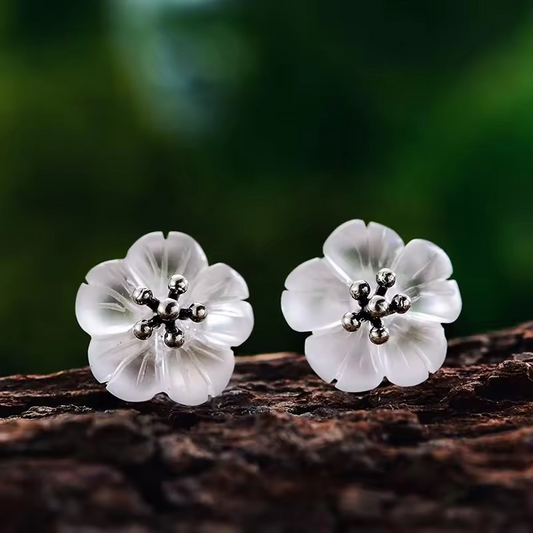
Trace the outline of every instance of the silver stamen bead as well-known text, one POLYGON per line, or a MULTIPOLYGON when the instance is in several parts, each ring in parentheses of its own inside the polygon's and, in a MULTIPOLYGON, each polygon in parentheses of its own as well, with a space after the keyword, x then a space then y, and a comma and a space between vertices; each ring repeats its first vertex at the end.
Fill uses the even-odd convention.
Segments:
POLYGON ((406 313, 410 309, 412 304, 411 299, 407 295, 403 294, 396 294, 393 298, 390 305, 392 310, 397 313, 402 314, 406 313))
POLYGON ((361 323, 357 316, 357 313, 353 312, 348 312, 343 315, 341 321, 342 325, 345 330, 349 332, 353 332, 357 331, 360 327, 361 323))
POLYGON ((200 303, 194 303, 189 306, 190 314, 190 318, 193 322, 197 323, 201 322, 206 319, 208 314, 206 306, 200 303))
POLYGON ((139 320, 133 327, 133 333, 136 338, 140 340, 146 340, 151 337, 153 333, 153 329, 146 320, 139 320))
POLYGON ((350 287, 350 294, 352 298, 358 301, 361 300, 365 300, 370 296, 371 288, 367 281, 362 280, 358 280, 353 283, 350 287))
POLYGON ((180 307, 177 301, 171 298, 166 298, 160 302, 157 308, 157 313, 163 321, 168 321, 177 320, 179 316, 180 312, 180 307))
POLYGON ((166 331, 164 337, 164 343, 170 348, 179 348, 183 345, 185 340, 183 332, 180 329, 175 331, 166 331))
POLYGON ((369 334, 369 338, 372 343, 377 345, 381 345, 385 343, 389 340, 389 330, 385 327, 372 327, 369 334))
POLYGON ((168 286, 169 290, 175 291, 179 294, 183 294, 188 291, 189 284, 186 278, 182 275, 176 274, 171 277, 169 281, 168 286))
POLYGON ((366 307, 367 311, 374 318, 380 318, 386 316, 389 312, 389 305, 386 299, 382 296, 374 295, 369 301, 366 307))
POLYGON ((146 287, 140 286, 135 289, 132 294, 132 299, 136 304, 141 305, 145 305, 149 300, 153 298, 153 294, 151 290, 146 287))
POLYGON ((396 274, 391 270, 387 268, 382 268, 376 275, 376 282, 381 286, 386 288, 390 288, 395 285, 396 279, 396 274))

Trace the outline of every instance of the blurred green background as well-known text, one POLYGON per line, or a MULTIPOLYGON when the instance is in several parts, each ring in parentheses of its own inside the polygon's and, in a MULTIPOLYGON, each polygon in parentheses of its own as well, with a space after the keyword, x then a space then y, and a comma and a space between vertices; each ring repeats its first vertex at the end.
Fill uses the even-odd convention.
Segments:
POLYGON ((212 262, 228 262, 248 280, 256 316, 255 332, 238 354, 303 349, 303 336, 292 332, 281 317, 279 300, 286 275, 302 261, 321 254, 322 242, 337 225, 353 217, 377 221, 395 228, 406 241, 419 236, 436 242, 450 254, 465 302, 462 317, 447 330, 450 335, 474 333, 533 318, 533 5, 530 1, 478 0, 393 0, 369 2, 354 0, 90 0, 4 0, 0 5, 0 168, 1 298, 0 373, 39 372, 84 365, 89 338, 77 325, 74 313, 75 294, 87 271, 102 260, 123 257, 135 239, 152 230, 181 230, 196 237, 212 262))

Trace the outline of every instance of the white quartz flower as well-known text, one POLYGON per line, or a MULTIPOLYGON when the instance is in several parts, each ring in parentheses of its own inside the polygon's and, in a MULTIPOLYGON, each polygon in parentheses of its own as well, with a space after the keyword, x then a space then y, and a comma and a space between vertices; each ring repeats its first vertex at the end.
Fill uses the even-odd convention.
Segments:
POLYGON ((405 245, 397 233, 386 227, 372 222, 367 225, 361 220, 352 220, 338 227, 325 242, 323 252, 325 257, 312 259, 298 266, 287 278, 282 298, 282 311, 289 325, 296 331, 311 331, 312 335, 306 339, 305 352, 308 362, 316 373, 327 382, 335 382, 336 388, 349 392, 360 392, 376 388, 386 376, 391 383, 403 386, 411 386, 421 383, 442 366, 446 355, 447 343, 441 323, 454 322, 460 314, 462 303, 457 282, 448 279, 452 273, 452 265, 444 250, 425 240, 415 239, 405 245))
POLYGON ((91 337, 88 354, 91 370, 98 381, 107 383, 107 390, 125 401, 144 401, 163 391, 173 400, 184 405, 198 405, 221 393, 227 385, 234 369, 234 355, 231 347, 240 345, 250 336, 254 321, 252 309, 249 303, 244 301, 249 296, 247 284, 237 272, 225 264, 209 265, 200 244, 184 233, 171 232, 166 239, 160 231, 141 237, 129 250, 125 259, 108 261, 98 265, 89 271, 77 294, 76 313, 79 324, 91 337))

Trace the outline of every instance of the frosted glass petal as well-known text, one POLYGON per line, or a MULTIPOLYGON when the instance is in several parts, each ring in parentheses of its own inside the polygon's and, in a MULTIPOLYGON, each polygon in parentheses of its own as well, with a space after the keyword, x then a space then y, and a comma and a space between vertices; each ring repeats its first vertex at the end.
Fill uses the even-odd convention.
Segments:
POLYGON ((368 235, 368 251, 372 268, 376 272, 382 268, 389 268, 404 247, 404 243, 400 236, 393 230, 378 223, 370 222, 367 227, 368 235))
POLYGON ((297 267, 290 273, 285 282, 285 286, 287 290, 305 292, 319 290, 326 292, 331 293, 333 297, 346 298, 348 293, 348 285, 339 279, 330 265, 324 258, 314 258, 303 263, 297 267))
POLYGON ((396 316, 387 326, 390 332, 390 338, 388 342, 378 348, 379 353, 384 367, 386 377, 394 384, 402 386, 411 386, 416 385, 426 380, 429 372, 434 373, 443 365, 447 350, 447 344, 443 327, 438 323, 412 319, 396 316))
POLYGON ((132 283, 131 276, 125 267, 123 261, 116 260, 103 263, 93 268, 87 275, 88 284, 82 284, 78 291, 76 301, 76 316, 81 327, 88 333, 93 336, 117 333, 129 330, 135 322, 145 316, 146 311, 134 304, 131 300, 130 294, 134 287, 132 283))
POLYGON ((382 225, 371 222, 367 227, 363 220, 353 220, 343 224, 334 231, 325 242, 323 251, 325 256, 335 269, 339 276, 347 283, 360 279, 365 279, 372 284, 376 273, 381 268, 390 266, 404 246, 401 238, 392 230, 382 225))
POLYGON ((172 400, 184 405, 198 405, 205 402, 211 397, 221 394, 227 385, 233 372, 235 362, 233 353, 230 349, 197 341, 186 343, 183 348, 174 350, 166 348, 162 368, 164 390, 172 400))
POLYGON ((410 317, 435 321, 443 323, 450 323, 455 321, 458 317, 462 308, 462 302, 460 292, 456 281, 452 280, 440 280, 414 286, 404 291, 411 299, 413 304, 409 314, 410 317))
POLYGON ((195 302, 206 304, 219 301, 238 300, 245 300, 249 295, 247 284, 240 274, 226 264, 218 263, 207 268, 200 272, 196 278, 190 289, 183 297, 183 301, 187 304, 195 302))
POLYGON ((281 304, 283 314, 290 327, 297 331, 311 331, 338 323, 343 315, 354 305, 349 293, 349 287, 338 278, 327 261, 323 259, 316 258, 299 265, 288 277, 285 284, 288 290, 283 292, 281 304))
POLYGON ((348 392, 360 392, 370 390, 376 387, 381 383, 384 373, 375 346, 371 344, 368 338, 368 324, 364 324, 358 332, 348 333, 340 326, 327 331, 311 335, 305 342, 305 353, 308 361, 313 370, 323 379, 329 383, 337 379, 336 388, 348 392))
POLYGON ((131 332, 126 332, 92 339, 89 346, 89 363, 93 374, 99 382, 107 382, 107 387, 110 392, 122 400, 135 402, 149 400, 161 390, 161 386, 155 362, 154 338, 144 342, 136 339, 131 332))
POLYGON ((317 330, 340 323, 342 317, 349 309, 350 302, 347 300, 336 300, 330 297, 327 293, 319 291, 305 292, 283 291, 281 301, 281 306, 284 317, 291 328, 300 332, 317 330))
POLYGON ((144 285, 151 289, 156 297, 161 298, 165 297, 168 291, 167 286, 170 276, 181 273, 190 282, 208 265, 206 257, 200 245, 191 237, 185 234, 177 232, 170 232, 166 240, 162 232, 154 232, 141 237, 129 250, 125 262, 134 275, 138 285, 144 285))
POLYGON ((237 301, 222 301, 210 303, 208 307, 208 315, 206 320, 202 323, 197 325, 197 334, 200 339, 219 345, 235 347, 240 345, 247 340, 253 330, 254 320, 253 311, 251 305, 247 302, 235 300, 237 301))
POLYGON ((420 239, 414 239, 408 243, 391 268, 396 272, 398 280, 398 284, 405 288, 437 280, 444 280, 449 278, 453 271, 452 265, 450 260, 446 253, 439 247, 428 241, 420 239))

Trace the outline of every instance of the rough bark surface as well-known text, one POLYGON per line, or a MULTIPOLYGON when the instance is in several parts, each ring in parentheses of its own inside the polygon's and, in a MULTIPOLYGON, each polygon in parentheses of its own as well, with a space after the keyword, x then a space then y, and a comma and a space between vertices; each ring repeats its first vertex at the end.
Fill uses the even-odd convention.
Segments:
POLYGON ((114 398, 95 382, 86 368, 44 376, 13 376, 0 379, 0 532, 60 532, 199 532, 203 533, 366 532, 405 531, 411 532, 500 531, 521 533, 533 530, 533 352, 533 322, 510 330, 451 341, 447 366, 420 386, 405 389, 386 384, 368 394, 345 394, 318 380, 301 356, 288 353, 239 359, 231 386, 222 396, 199 408, 178 407, 162 396, 144 404, 127 404, 114 398))

